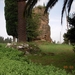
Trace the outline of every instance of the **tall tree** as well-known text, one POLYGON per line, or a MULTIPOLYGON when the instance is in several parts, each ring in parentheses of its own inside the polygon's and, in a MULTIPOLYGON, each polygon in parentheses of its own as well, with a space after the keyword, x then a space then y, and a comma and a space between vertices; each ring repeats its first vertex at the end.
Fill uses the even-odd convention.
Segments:
POLYGON ((68 17, 68 20, 70 28, 68 29, 67 33, 64 34, 64 41, 70 41, 71 43, 75 43, 75 14, 73 14, 73 15, 68 17))
POLYGON ((5 12, 6 26, 7 34, 13 36, 15 38, 16 37, 17 38, 18 37, 17 30, 17 20, 18 22, 17 16, 18 12, 17 14, 17 1, 13 0, 5 0, 5 12))
POLYGON ((26 2, 25 4, 25 1, 27 0, 5 0, 5 13, 6 23, 6 27, 8 35, 12 35, 13 37, 17 37, 20 43, 21 42, 25 42, 26 40, 26 30, 25 17, 23 15, 26 2))
MULTIPOLYGON (((31 33, 32 32, 32 29, 33 27, 32 27, 32 23, 33 23, 34 26, 36 23, 34 24, 32 20, 34 20, 30 17, 30 19, 28 18, 26 21, 25 17, 27 18, 28 16, 25 16, 23 15, 24 14, 25 3, 26 3, 25 0, 16 0, 15 2, 14 0, 10 0, 10 1, 9 0, 5 0, 5 18, 6 18, 6 27, 7 27, 7 33, 8 33, 8 35, 12 35, 13 37, 17 37, 19 39, 19 42, 25 42, 26 41, 26 37, 28 38, 29 36, 31 36, 31 34, 35 35, 33 33, 31 33), (27 36, 26 36, 26 27, 27 27, 27 36), (29 22, 29 23, 25 23, 25 21, 29 22), (31 29, 30 29, 30 25, 31 25, 31 29), (29 24, 26 26, 26 24, 29 24), (29 30, 31 30, 31 32, 29 30), (17 2, 17 1, 19 1, 17 2), (30 20, 28 21, 28 20, 30 20), (17 25, 17 24, 19 24, 17 25), (10 16, 11 15, 11 16, 10 16), (32 23, 31 22, 32 22, 32 23), (31 23, 31 24, 30 24, 31 23), (17 33, 18 33, 18 34, 17 33), (17 34, 17 35, 16 34, 17 34)), ((36 28, 33 30, 33 32, 35 32, 36 28)), ((37 27, 37 25, 35 27, 37 27)), ((33 35, 32 37, 34 37, 33 35)))

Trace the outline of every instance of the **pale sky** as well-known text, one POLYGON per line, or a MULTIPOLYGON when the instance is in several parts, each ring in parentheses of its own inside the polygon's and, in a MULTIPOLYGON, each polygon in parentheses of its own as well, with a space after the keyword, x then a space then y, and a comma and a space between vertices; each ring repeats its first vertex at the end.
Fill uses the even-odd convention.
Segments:
MULTIPOLYGON (((67 28, 66 25, 65 13, 64 16, 63 21, 64 21, 62 26, 61 24, 61 16, 62 2, 64 0, 60 0, 53 8, 54 9, 49 10, 49 24, 51 28, 51 37, 54 42, 54 39, 57 43, 57 41, 61 41, 62 43, 63 39, 63 35, 66 31, 67 28), (61 32, 61 36, 60 38, 60 34, 61 32)), ((0 0, 0 36, 2 36, 6 38, 9 37, 6 32, 6 26, 4 14, 4 0, 0 0)), ((39 0, 38 4, 39 2, 39 5, 43 5, 45 2, 45 4, 49 1, 47 0, 39 0)), ((74 10, 75 8, 74 4, 75 6, 75 0, 73 4, 72 3, 72 8, 71 12, 74 12, 75 12, 74 10)))

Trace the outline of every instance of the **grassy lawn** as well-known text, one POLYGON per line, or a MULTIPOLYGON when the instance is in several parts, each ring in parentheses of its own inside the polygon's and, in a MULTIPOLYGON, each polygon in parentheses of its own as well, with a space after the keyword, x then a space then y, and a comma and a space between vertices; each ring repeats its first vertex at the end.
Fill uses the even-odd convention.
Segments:
POLYGON ((43 53, 43 55, 29 55, 28 58, 32 60, 31 61, 36 63, 40 63, 44 65, 51 65, 51 64, 55 66, 63 69, 64 66, 69 66, 67 67, 72 66, 74 66, 74 70, 75 68, 75 54, 72 49, 72 46, 71 45, 61 44, 52 44, 48 43, 44 42, 46 43, 42 42, 44 43, 38 43, 39 48, 40 48, 43 53))
POLYGON ((42 52, 38 52, 40 53, 36 55, 34 54, 25 55, 22 51, 19 51, 15 49, 9 48, 5 48, 5 44, 0 44, 0 63, 1 61, 0 66, 0 75, 56 75, 54 74, 59 75, 75 75, 75 54, 72 49, 72 46, 66 45, 62 45, 52 44, 45 42, 41 43, 37 43, 37 44, 42 52), (62 68, 65 66, 69 67, 66 70, 66 71, 62 68), (72 68, 71 66, 73 66, 73 70, 72 68), (40 62, 42 64, 39 64, 40 62), (36 64, 37 62, 38 64, 36 64))
POLYGON ((52 44, 38 44, 39 48, 43 51, 41 52, 40 53, 40 54, 36 55, 32 54, 33 55, 29 54, 31 55, 23 55, 25 54, 21 51, 19 51, 15 49, 9 48, 5 48, 5 44, 0 44, 0 75, 75 75, 75 71, 73 68, 73 72, 72 69, 70 72, 70 69, 67 73, 64 69, 59 69, 64 67, 62 66, 65 65, 69 66, 73 65, 71 66, 75 67, 74 64, 75 61, 74 60, 75 55, 72 51, 68 53, 69 52, 65 52, 65 55, 62 50, 62 54, 61 55, 61 51, 58 53, 54 51, 53 52, 49 50, 45 51, 44 48, 45 49, 44 47, 46 46, 47 47, 46 45, 48 45, 48 47, 52 45, 53 46, 52 44), (35 64, 34 62, 39 63, 41 63, 41 64, 35 64), (54 55, 49 54, 52 53, 55 52, 54 55), (32 62, 28 59, 31 59, 33 62, 32 62), (40 55, 42 53, 44 54, 40 55), (43 64, 44 65, 40 65, 42 64, 43 64), (43 47, 44 49, 42 49, 43 47), (58 67, 55 67, 56 66, 58 67))

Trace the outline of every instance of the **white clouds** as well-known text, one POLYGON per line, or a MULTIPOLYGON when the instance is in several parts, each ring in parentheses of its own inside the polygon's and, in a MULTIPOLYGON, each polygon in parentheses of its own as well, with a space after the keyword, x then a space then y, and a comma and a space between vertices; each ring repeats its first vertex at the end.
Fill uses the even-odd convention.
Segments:
POLYGON ((61 34, 61 42, 63 42, 63 35, 66 31, 66 18, 64 16, 63 20, 64 21, 62 26, 61 24, 61 17, 60 16, 62 15, 58 15, 51 17, 53 16, 50 16, 51 15, 54 15, 52 14, 51 13, 49 16, 50 21, 49 19, 49 24, 51 28, 51 34, 52 40, 56 40, 57 41, 55 42, 60 41, 60 32, 61 34))
POLYGON ((55 18, 49 20, 52 22, 60 22, 60 20, 58 19, 53 19, 55 18))
POLYGON ((0 0, 0 11, 2 11, 4 7, 4 0, 0 0))
POLYGON ((4 13, 0 12, 0 36, 6 37, 4 36, 6 36, 6 32, 5 23, 4 13))
POLYGON ((74 1, 71 8, 71 13, 75 12, 75 1, 74 1))
POLYGON ((0 36, 7 37, 8 36, 6 32, 6 27, 4 14, 4 0, 0 0, 0 36))
POLYGON ((37 6, 38 5, 42 5, 47 3, 49 1, 47 0, 38 0, 37 6))

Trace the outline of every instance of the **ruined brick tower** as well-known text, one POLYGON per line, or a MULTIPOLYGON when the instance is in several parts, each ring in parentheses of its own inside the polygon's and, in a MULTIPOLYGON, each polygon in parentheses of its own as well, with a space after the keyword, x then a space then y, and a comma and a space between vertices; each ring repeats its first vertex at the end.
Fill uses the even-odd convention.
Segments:
POLYGON ((39 26, 38 31, 40 32, 38 37, 36 38, 43 41, 47 41, 51 42, 52 40, 50 36, 51 35, 50 26, 48 24, 49 22, 48 13, 44 15, 44 13, 45 7, 39 6, 37 7, 35 7, 33 11, 34 11, 35 14, 38 14, 39 18, 39 26))

